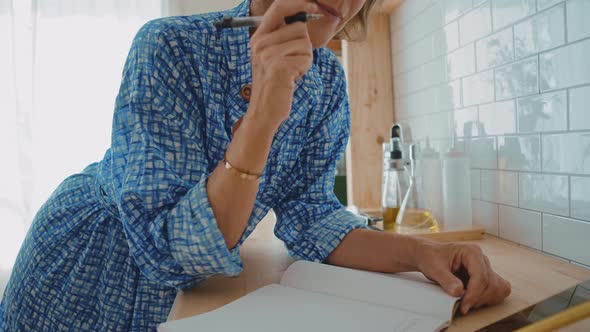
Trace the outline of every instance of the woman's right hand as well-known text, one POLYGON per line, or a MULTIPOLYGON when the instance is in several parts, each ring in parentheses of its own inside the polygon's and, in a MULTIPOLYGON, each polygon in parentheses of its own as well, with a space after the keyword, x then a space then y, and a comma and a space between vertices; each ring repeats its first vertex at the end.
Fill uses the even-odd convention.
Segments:
POLYGON ((253 81, 252 86, 252 92, 248 114, 276 129, 290 114, 296 79, 300 79, 311 67, 313 60, 312 46, 305 23, 299 22, 287 25, 284 22, 284 18, 295 14, 299 12, 316 13, 318 9, 317 5, 306 0, 275 0, 265 14, 262 23, 257 29, 251 38, 251 56, 253 81))

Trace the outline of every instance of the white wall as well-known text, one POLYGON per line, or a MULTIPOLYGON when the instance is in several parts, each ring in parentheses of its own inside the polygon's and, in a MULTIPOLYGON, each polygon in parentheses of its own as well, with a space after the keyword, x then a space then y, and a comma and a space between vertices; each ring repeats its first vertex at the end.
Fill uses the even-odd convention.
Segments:
POLYGON ((189 15, 198 13, 202 13, 214 11, 219 11, 229 9, 239 4, 242 0, 173 0, 166 1, 168 8, 164 10, 166 15, 189 15))
POLYGON ((441 151, 447 147, 453 134, 459 137, 472 163, 474 223, 501 237, 590 267, 590 135, 590 25, 587 20, 590 15, 590 0, 413 0, 406 1, 391 17, 396 119, 406 125, 414 141, 424 141, 428 136, 441 151))

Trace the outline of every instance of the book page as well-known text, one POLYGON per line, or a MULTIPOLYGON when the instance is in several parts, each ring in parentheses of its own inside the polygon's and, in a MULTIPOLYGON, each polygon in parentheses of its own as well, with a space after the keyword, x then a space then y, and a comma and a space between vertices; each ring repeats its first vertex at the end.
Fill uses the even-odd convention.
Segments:
POLYGON ((158 328, 159 332, 226 331, 254 332, 267 331, 296 332, 307 331, 329 331, 348 332, 369 331, 424 332, 441 330, 445 325, 444 320, 437 320, 431 317, 422 317, 392 308, 344 299, 273 284, 257 290, 225 306, 208 313, 162 324, 158 328))
POLYGON ((333 266, 329 265, 304 261, 297 261, 288 268, 281 280, 280 284, 291 287, 324 294, 396 308, 405 311, 410 311, 422 315, 427 315, 447 321, 451 321, 455 304, 459 299, 446 294, 438 285, 431 282, 420 273, 402 273, 394 275, 370 272, 333 266))

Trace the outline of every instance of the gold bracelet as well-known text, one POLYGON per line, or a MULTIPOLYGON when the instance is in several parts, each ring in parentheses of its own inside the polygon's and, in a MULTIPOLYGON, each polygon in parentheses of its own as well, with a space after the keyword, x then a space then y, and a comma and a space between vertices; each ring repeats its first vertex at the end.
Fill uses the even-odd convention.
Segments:
POLYGON ((258 174, 253 174, 242 171, 232 166, 225 156, 224 155, 224 159, 222 161, 223 164, 225 169, 226 170, 233 175, 238 177, 241 179, 250 181, 254 180, 258 180, 261 177, 262 173, 258 174))

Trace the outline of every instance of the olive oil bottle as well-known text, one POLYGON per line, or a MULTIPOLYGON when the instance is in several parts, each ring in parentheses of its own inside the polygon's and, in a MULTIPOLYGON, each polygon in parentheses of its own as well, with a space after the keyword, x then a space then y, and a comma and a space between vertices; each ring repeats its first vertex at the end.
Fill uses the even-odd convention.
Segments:
POLYGON ((384 151, 383 175, 382 188, 382 201, 383 227, 385 231, 394 231, 395 227, 395 222, 400 209, 403 198, 408 186, 407 181, 408 178, 404 166, 404 162, 402 150, 402 135, 401 126, 397 124, 392 127, 391 134, 391 139, 389 144, 385 144, 384 151))

